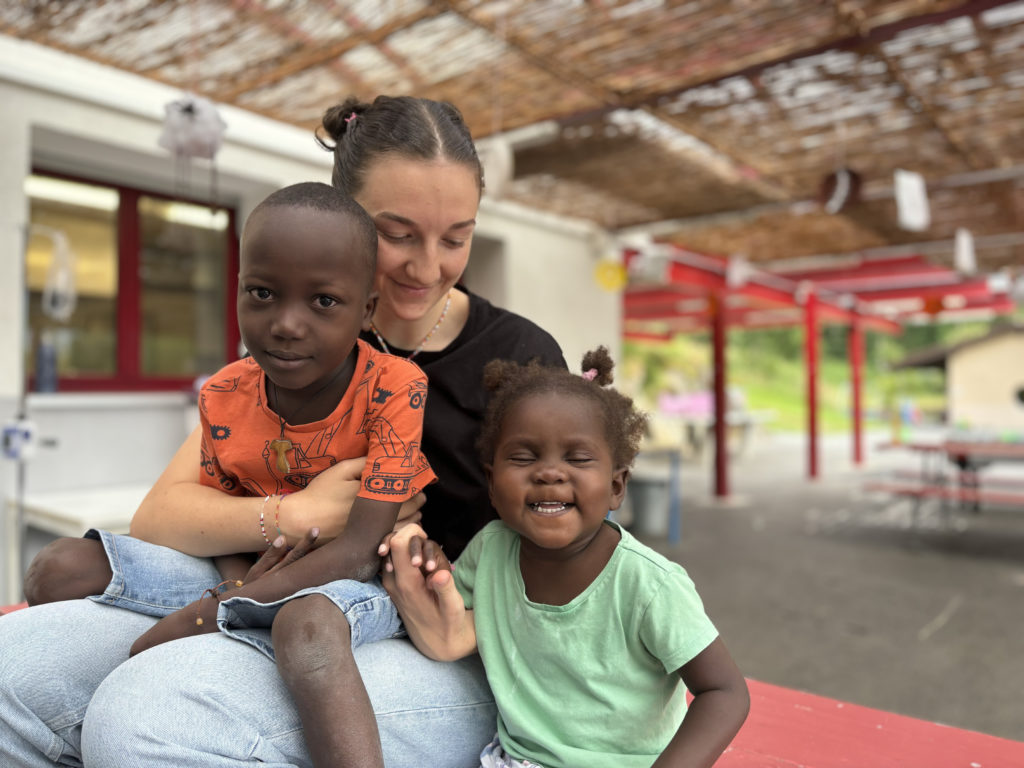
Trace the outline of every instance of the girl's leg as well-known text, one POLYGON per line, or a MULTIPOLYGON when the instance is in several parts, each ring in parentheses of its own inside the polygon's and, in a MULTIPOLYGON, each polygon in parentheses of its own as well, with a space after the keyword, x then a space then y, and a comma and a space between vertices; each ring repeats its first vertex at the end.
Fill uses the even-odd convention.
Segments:
MULTIPOLYGON (((189 638, 153 648, 127 661, 110 674, 94 695, 83 726, 82 747, 87 765, 130 768, 141 765, 214 767, 235 766, 261 761, 270 767, 311 766, 299 717, 273 661, 253 647, 220 634, 189 638)), ((495 708, 477 657, 453 663, 434 662, 419 654, 408 640, 386 640, 357 647, 353 652, 377 719, 386 768, 477 768, 479 752, 496 731, 495 708)))
POLYGON ((153 618, 84 600, 48 604, 15 612, 0 619, 0 765, 24 768, 59 765, 80 766, 81 724, 88 704, 97 686, 115 667, 126 659, 131 642, 154 622, 153 618))
POLYGON ((272 639, 278 669, 290 692, 300 718, 313 765, 317 768, 383 767, 383 758, 373 710, 353 657, 352 634, 348 618, 324 595, 309 595, 289 602, 280 609, 273 622, 272 639), (336 723, 345 723, 347 727, 336 727, 336 723))

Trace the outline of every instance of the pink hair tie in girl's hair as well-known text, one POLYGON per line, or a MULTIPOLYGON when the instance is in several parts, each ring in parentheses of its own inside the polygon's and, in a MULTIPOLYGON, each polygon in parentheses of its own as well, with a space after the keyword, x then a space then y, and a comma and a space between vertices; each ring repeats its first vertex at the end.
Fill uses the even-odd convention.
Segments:
POLYGON ((349 116, 345 118, 345 123, 348 124, 355 120, 357 118, 357 114, 353 111, 349 116))
POLYGON ((596 377, 598 373, 597 368, 591 368, 581 374, 582 378, 588 381, 593 381, 596 377))

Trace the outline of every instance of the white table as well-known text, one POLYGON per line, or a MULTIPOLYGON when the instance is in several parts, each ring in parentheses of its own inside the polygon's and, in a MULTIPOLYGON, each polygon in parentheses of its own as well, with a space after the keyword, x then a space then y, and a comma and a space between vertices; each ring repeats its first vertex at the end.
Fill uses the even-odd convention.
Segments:
MULTIPOLYGON (((151 486, 147 484, 103 486, 67 490, 27 493, 23 499, 24 525, 58 536, 80 537, 92 527, 118 533, 128 533, 132 517, 151 486)), ((21 598, 21 579, 27 563, 21 564, 22 539, 18 524, 17 504, 14 499, 7 499, 9 524, 6 537, 8 558, 11 568, 8 581, 10 594, 6 602, 18 602, 21 598)))

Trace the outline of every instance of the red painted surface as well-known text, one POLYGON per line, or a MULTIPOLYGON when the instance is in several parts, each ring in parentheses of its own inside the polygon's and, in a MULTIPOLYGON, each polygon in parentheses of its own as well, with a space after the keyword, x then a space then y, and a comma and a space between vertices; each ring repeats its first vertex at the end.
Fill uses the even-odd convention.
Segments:
POLYGON ((726 360, 726 345, 725 292, 713 297, 712 339, 713 355, 714 419, 715 453, 715 473, 714 492, 716 497, 723 498, 729 496, 727 437, 727 428, 726 417, 727 411, 726 388, 727 377, 726 360))
POLYGON ((1024 743, 1013 741, 856 705, 755 681, 750 679, 751 711, 747 721, 734 742, 716 764, 716 768, 904 768, 1008 768, 1024 765, 1024 743))
POLYGON ((863 329, 856 319, 849 328, 848 345, 851 379, 853 447, 853 461, 856 466, 860 466, 863 462, 863 399, 862 395, 863 383, 864 337, 863 329))
POLYGON ((812 290, 807 296, 805 309, 805 349, 808 449, 808 477, 813 479, 818 477, 818 356, 818 339, 817 300, 812 290))

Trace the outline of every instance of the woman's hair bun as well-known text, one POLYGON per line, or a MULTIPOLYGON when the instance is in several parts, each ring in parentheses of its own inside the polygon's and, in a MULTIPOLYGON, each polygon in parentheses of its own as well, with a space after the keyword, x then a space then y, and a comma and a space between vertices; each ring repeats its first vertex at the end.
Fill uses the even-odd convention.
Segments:
MULTIPOLYGON (((349 97, 343 102, 327 109, 322 119, 322 129, 329 137, 336 145, 351 127, 353 114, 357 116, 366 110, 369 105, 362 102, 357 97, 349 97)), ((334 149, 320 136, 318 130, 317 141, 328 150, 334 149)))

